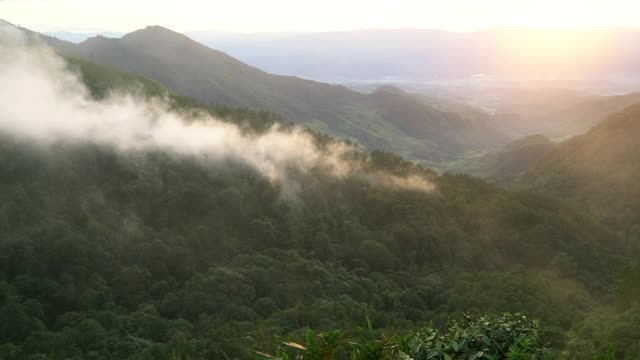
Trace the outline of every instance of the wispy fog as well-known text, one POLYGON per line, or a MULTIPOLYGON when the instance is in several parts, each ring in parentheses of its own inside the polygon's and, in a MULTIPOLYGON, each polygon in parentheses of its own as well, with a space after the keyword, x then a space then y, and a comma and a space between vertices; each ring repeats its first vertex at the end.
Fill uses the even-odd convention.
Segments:
MULTIPOLYGON (((338 142, 319 148, 310 134, 299 128, 286 129, 276 126, 258 135, 245 133, 237 126, 201 113, 194 120, 171 110, 163 99, 150 100, 131 94, 115 93, 100 101, 93 99, 78 77, 69 71, 63 59, 43 45, 27 44, 19 31, 13 28, 0 26, 0 131, 45 144, 61 141, 80 142, 89 141, 114 147, 120 151, 138 151, 161 150, 181 155, 203 157, 214 164, 222 160, 236 160, 252 167, 271 181, 287 187, 297 187, 288 174, 292 173, 307 173, 316 168, 330 176, 341 177, 353 175, 358 169, 343 157, 354 148, 338 142)), ((429 192, 434 187, 427 180, 415 177, 403 178, 388 174, 368 173, 364 178, 377 185, 429 192)))

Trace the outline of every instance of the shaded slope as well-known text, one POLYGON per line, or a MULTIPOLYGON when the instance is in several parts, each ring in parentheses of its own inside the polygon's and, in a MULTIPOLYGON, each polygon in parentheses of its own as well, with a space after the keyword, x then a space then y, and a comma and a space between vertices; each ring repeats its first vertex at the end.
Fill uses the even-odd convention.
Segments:
POLYGON ((521 179, 522 183, 544 192, 570 199, 586 208, 596 215, 606 218, 613 224, 625 227, 640 223, 640 180, 640 151, 638 147, 640 136, 640 104, 636 104, 620 112, 610 116, 607 120, 582 136, 578 136, 562 143, 546 155, 521 179))
POLYGON ((547 138, 541 135, 532 135, 515 141, 510 143, 503 148, 480 156, 462 160, 452 164, 447 170, 451 172, 460 172, 476 176, 501 183, 510 183, 514 181, 524 172, 529 169, 546 154, 554 148, 555 144, 547 138))
POLYGON ((526 135, 535 134, 543 134, 548 137, 562 139, 584 133, 602 121, 609 115, 622 110, 640 100, 640 93, 633 93, 622 95, 613 95, 601 96, 562 89, 514 90, 504 89, 496 92, 497 96, 501 98, 500 104, 496 106, 494 120, 495 126, 510 132, 526 135))
POLYGON ((125 35, 122 39, 110 39, 102 37, 91 38, 69 50, 66 44, 63 51, 94 62, 127 70, 158 81, 176 93, 190 97, 202 102, 269 110, 281 114, 287 119, 330 134, 356 141, 369 148, 393 151, 409 158, 421 160, 429 164, 435 164, 453 157, 464 151, 485 149, 505 142, 505 136, 490 126, 486 115, 478 112, 478 118, 471 122, 454 112, 436 111, 433 106, 417 97, 405 94, 399 96, 385 92, 368 95, 359 93, 343 87, 291 77, 272 75, 247 65, 219 51, 213 50, 191 40, 185 36, 158 26, 154 26, 125 35), (418 124, 423 130, 413 133, 407 123, 418 124), (408 107, 411 111, 397 111, 408 107))

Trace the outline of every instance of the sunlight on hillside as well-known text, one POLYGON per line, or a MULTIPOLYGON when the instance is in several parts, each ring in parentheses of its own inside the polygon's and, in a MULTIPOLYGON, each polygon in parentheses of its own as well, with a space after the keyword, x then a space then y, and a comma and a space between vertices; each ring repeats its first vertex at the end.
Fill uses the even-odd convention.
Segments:
POLYGON ((640 2, 623 0, 349 1, 240 0, 233 2, 194 0, 0 1, 0 202, 0 360, 640 360, 640 2))

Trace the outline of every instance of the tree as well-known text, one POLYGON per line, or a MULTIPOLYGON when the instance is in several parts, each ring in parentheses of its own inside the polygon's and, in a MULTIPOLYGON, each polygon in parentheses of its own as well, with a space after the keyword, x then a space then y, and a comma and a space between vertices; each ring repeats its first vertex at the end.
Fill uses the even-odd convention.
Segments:
POLYGON ((29 317, 25 312, 23 306, 14 298, 10 298, 0 309, 0 338, 14 343, 19 344, 29 335, 29 317))

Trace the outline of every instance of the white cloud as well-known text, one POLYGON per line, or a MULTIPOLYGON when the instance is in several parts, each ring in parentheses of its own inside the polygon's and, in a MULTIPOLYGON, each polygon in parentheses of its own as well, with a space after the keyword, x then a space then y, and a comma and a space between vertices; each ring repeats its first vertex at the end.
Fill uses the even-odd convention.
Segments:
POLYGON ((281 185, 285 193, 295 192, 299 185, 291 174, 307 173, 318 169, 328 176, 339 178, 355 175, 381 186, 415 190, 433 190, 429 181, 383 174, 360 173, 354 164, 345 160, 343 156, 354 149, 338 141, 320 149, 309 134, 301 129, 284 130, 276 126, 259 135, 245 133, 237 126, 203 114, 187 119, 182 115, 169 110, 167 105, 161 100, 150 101, 128 94, 114 94, 104 101, 93 100, 76 76, 68 71, 65 63, 50 50, 41 46, 25 46, 18 31, 0 24, 0 131, 45 144, 61 141, 90 142, 112 146, 121 151, 136 151, 159 150, 185 156, 202 158, 213 164, 222 160, 234 160, 248 165, 273 182, 281 185))

